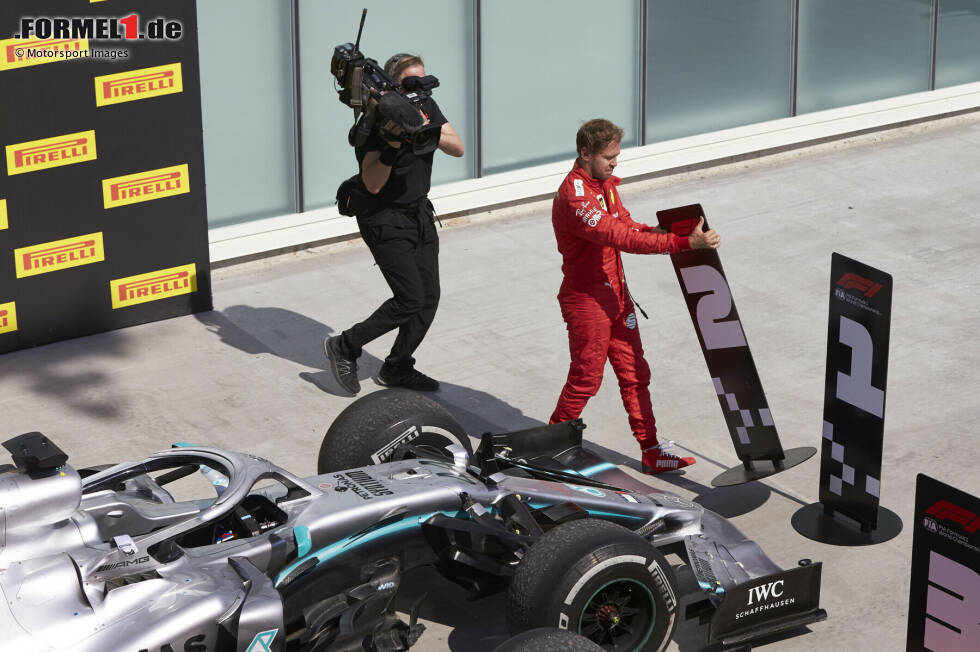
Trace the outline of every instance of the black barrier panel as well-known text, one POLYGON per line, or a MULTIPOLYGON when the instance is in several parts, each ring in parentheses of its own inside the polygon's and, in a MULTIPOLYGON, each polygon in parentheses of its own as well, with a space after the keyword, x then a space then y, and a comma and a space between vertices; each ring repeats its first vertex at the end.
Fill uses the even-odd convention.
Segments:
POLYGON ((879 509, 880 486, 892 285, 891 275, 834 252, 831 267, 830 300, 819 498, 825 509, 839 512, 858 521, 865 531, 876 528, 879 509))
MULTIPOLYGON (((759 460, 782 461, 785 456, 739 318, 717 251, 710 248, 683 252, 670 256, 685 298, 738 458, 744 463, 759 460)), ((704 213, 699 203, 657 212, 660 227, 679 235, 688 235, 704 213)))
POLYGON ((920 473, 917 477, 916 489, 907 646, 907 652, 974 652, 980 649, 980 499, 920 473))
POLYGON ((69 338, 195 312, 211 308, 195 0, 169 0, 165 4, 134 0, 107 0, 103 2, 4 0, 0 5, 0 353, 69 338), (31 40, 12 38, 26 28, 44 37, 60 18, 75 18, 78 32, 31 40))

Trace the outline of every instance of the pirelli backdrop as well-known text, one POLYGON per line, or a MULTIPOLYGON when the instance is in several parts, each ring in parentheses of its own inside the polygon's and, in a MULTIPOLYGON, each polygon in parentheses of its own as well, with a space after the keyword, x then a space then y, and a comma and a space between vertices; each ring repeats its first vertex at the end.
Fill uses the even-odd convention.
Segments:
POLYGON ((195 1, 189 0, 1 0, 0 5, 0 315, 0 353, 211 308, 195 1))

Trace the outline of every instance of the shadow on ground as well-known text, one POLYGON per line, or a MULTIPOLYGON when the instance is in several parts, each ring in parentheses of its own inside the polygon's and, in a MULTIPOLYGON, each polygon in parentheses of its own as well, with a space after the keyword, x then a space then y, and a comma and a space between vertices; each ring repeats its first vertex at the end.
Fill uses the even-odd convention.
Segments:
POLYGON ((0 369, 0 378, 18 379, 29 387, 29 391, 38 397, 56 400, 60 405, 69 407, 89 417, 97 419, 113 419, 123 413, 126 407, 115 393, 100 388, 105 385, 111 385, 112 376, 111 364, 127 355, 125 331, 111 331, 93 335, 3 354, 0 369), (109 359, 103 370, 99 368, 101 360, 109 359), (86 371, 76 371, 81 364, 86 366, 86 371))
MULTIPOLYGON (((327 394, 347 398, 351 395, 340 387, 334 378, 323 350, 323 339, 338 332, 323 323, 290 310, 278 308, 259 308, 243 305, 234 305, 223 310, 200 313, 194 316, 224 343, 250 355, 269 353, 314 370, 298 373, 299 377, 327 394)), ((445 407, 470 434, 476 436, 488 431, 497 432, 541 426, 543 422, 524 415, 521 410, 486 392, 457 384, 442 382, 440 390, 427 395, 445 407)), ((372 386, 371 378, 376 374, 383 361, 364 350, 358 361, 358 377, 362 384, 362 394, 372 386)))

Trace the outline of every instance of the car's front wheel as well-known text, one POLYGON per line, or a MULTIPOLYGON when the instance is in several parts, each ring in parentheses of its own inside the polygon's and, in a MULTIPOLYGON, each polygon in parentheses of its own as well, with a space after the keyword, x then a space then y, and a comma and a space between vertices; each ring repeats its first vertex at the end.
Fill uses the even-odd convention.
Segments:
POLYGON ((676 625, 677 600, 673 571, 661 553, 640 536, 616 524, 596 519, 583 519, 562 524, 550 530, 534 543, 520 562, 511 581, 507 600, 508 622, 512 633, 538 627, 558 627, 581 635, 607 649, 621 650, 662 651, 671 639, 676 625))

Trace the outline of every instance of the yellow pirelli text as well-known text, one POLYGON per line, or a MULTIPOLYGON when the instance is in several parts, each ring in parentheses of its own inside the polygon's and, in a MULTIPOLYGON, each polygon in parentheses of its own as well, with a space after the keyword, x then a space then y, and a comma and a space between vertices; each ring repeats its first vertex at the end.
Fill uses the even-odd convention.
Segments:
POLYGON ((95 131, 90 130, 6 146, 7 173, 13 175, 41 170, 93 160, 97 159, 95 131))
POLYGON ((16 277, 21 278, 104 261, 103 233, 98 232, 21 248, 14 250, 16 277))
POLYGON ((110 281, 110 287, 112 308, 116 309, 190 293, 197 291, 196 264, 189 264, 110 281))
POLYGON ((166 65, 95 77, 96 106, 104 106, 176 93, 181 93, 183 89, 180 62, 166 65))
POLYGON ((189 185, 188 164, 174 166, 102 180, 104 203, 106 209, 173 196, 190 192, 189 185))
POLYGON ((89 49, 88 39, 49 39, 30 38, 24 39, 14 38, 0 40, 0 71, 8 70, 49 63, 68 61, 78 57, 89 49))
POLYGON ((0 304, 0 334, 16 331, 17 329, 16 306, 14 302, 0 304))

